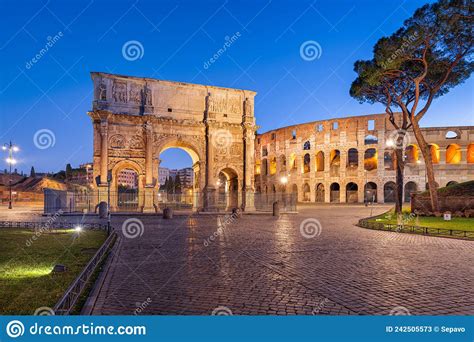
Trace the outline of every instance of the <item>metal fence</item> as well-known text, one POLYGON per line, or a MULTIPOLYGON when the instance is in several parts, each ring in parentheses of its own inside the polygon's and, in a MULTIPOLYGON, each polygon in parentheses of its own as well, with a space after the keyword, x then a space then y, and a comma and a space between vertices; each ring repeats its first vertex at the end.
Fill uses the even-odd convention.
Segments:
POLYGON ((55 315, 68 315, 72 311, 76 304, 78 299, 86 286, 90 278, 109 251, 111 249, 117 238, 117 233, 112 232, 86 266, 80 274, 69 287, 66 291, 63 296, 53 308, 55 315))
POLYGON ((413 225, 397 224, 389 224, 378 222, 374 222, 367 219, 362 219, 358 221, 358 226, 365 228, 377 230, 391 231, 405 233, 409 233, 426 235, 437 236, 454 237, 472 240, 474 240, 474 231, 470 231, 450 229, 443 228, 427 227, 413 225))
MULTIPOLYGON (((155 207, 162 208, 167 207, 179 210, 198 210, 202 209, 206 201, 213 203, 213 206, 220 211, 229 211, 242 205, 244 195, 242 192, 226 193, 216 193, 211 201, 204 192, 187 192, 180 194, 171 194, 156 191, 143 193, 136 191, 113 191, 106 197, 110 199, 110 204, 112 211, 127 212, 140 211, 145 203, 152 203, 155 207), (150 196, 153 198, 147 198, 144 196, 150 196)), ((98 191, 81 192, 59 191, 45 191, 45 213, 55 213, 59 211, 66 213, 88 212, 93 213, 97 212, 97 206, 100 200, 107 200, 104 197, 100 198, 98 191)), ((257 210, 262 211, 272 211, 272 206, 275 201, 279 201, 281 210, 284 211, 296 211, 297 197, 296 193, 276 193, 254 193, 254 203, 257 210)))

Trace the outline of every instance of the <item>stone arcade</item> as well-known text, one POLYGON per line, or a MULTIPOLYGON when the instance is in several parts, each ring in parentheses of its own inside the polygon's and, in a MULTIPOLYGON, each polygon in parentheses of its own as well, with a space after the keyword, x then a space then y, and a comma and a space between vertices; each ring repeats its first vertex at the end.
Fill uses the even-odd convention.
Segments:
MULTIPOLYGON (((107 201, 108 191, 108 175, 112 175, 110 188, 112 192, 118 191, 117 174, 123 169, 133 169, 138 174, 138 208, 146 213, 158 210, 157 198, 159 186, 158 180, 159 154, 169 148, 180 148, 188 152, 193 161, 194 179, 194 193, 193 208, 211 211, 216 210, 217 190, 220 178, 226 179, 226 208, 241 207, 248 211, 254 210, 254 145, 256 126, 253 112, 255 92, 251 91, 158 80, 146 78, 123 76, 97 72, 93 72, 94 94, 93 109, 88 114, 92 118, 94 131, 94 150, 93 155, 95 186, 98 192, 98 201, 107 201)), ((117 208, 117 197, 112 196, 110 205, 113 210, 117 208)))

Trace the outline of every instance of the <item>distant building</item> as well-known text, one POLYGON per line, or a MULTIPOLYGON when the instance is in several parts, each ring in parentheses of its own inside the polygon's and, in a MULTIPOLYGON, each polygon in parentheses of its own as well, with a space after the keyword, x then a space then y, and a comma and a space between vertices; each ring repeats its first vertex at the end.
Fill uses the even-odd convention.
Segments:
POLYGON ((178 170, 176 169, 170 169, 169 172, 169 177, 170 177, 174 180, 175 180, 178 173, 178 170))
POLYGON ((138 177, 137 173, 133 170, 129 169, 125 169, 121 171, 120 171, 117 176, 117 183, 122 186, 133 189, 136 189, 138 186, 138 177))
POLYGON ((158 178, 159 183, 160 185, 164 184, 166 180, 169 176, 170 174, 170 170, 169 168, 159 167, 158 178))
POLYGON ((193 177, 194 173, 192 168, 184 168, 177 171, 178 175, 179 176, 182 188, 192 188, 193 186, 193 177))
POLYGON ((93 164, 91 163, 84 163, 86 164, 81 164, 78 169, 73 169, 72 173, 70 177, 70 182, 75 184, 86 185, 90 185, 93 181, 93 164))

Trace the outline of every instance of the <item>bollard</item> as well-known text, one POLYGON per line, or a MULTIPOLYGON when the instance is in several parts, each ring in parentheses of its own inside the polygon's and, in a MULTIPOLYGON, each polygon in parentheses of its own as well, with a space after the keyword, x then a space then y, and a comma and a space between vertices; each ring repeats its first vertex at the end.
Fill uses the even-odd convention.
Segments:
POLYGON ((279 216, 280 214, 280 206, 278 201, 275 201, 273 204, 273 216, 279 216))
POLYGON ((107 218, 108 214, 108 208, 107 202, 103 201, 99 203, 99 218, 103 219, 107 218))
POLYGON ((173 217, 173 212, 172 208, 171 208, 168 207, 163 209, 163 218, 166 219, 172 219, 173 217))
POLYGON ((232 216, 238 218, 241 216, 241 210, 238 208, 233 208, 232 211, 232 216))

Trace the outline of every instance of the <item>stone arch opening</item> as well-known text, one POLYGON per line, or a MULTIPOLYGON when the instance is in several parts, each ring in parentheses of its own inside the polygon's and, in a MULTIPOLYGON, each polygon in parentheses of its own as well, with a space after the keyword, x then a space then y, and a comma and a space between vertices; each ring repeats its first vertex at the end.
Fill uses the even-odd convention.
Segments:
POLYGON ((271 156, 273 157, 270 157, 269 171, 270 175, 272 175, 276 174, 277 170, 277 161, 275 156, 271 156))
POLYGON ((281 155, 279 159, 280 159, 280 170, 281 172, 285 172, 286 170, 286 157, 285 155, 281 155))
POLYGON ((297 164, 296 155, 295 153, 291 153, 290 155, 289 162, 289 167, 291 171, 293 171, 297 169, 297 164))
POLYGON ((298 188, 296 184, 293 184, 291 188, 291 192, 295 198, 295 201, 298 201, 298 188))
POLYGON ((409 144, 411 145, 406 146, 405 151, 405 155, 404 155, 406 164, 407 163, 416 163, 419 159, 419 151, 418 147, 414 144, 409 144))
POLYGON ((394 203, 396 200, 396 183, 392 181, 390 181, 384 184, 384 202, 387 203, 394 203))
POLYGON ((330 202, 333 203, 339 203, 340 201, 340 186, 339 184, 335 182, 330 185, 330 202))
POLYGON ((346 185, 346 202, 349 203, 357 203, 358 201, 358 186, 356 183, 352 182, 351 182, 346 185))
POLYGON ((377 184, 373 182, 369 182, 365 184, 364 189, 364 199, 365 203, 376 203, 377 201, 377 184))
POLYGON ((394 170, 394 155, 393 151, 385 151, 384 154, 384 169, 387 170, 394 170))
POLYGON ((308 202, 310 202, 311 198, 310 197, 310 187, 308 183, 304 183, 303 188, 303 201, 308 202))
POLYGON ((474 143, 470 143, 467 148, 467 163, 474 163, 474 143))
POLYGON ((405 184, 404 191, 404 201, 408 203, 411 201, 411 194, 417 191, 417 184, 414 182, 410 181, 405 184))
POLYGON ((316 170, 317 172, 324 171, 324 161, 325 163, 324 157, 324 153, 323 151, 319 151, 316 155, 316 170))
POLYGON ((346 168, 348 169, 352 169, 354 170, 358 168, 358 161, 359 163, 358 156, 358 150, 355 148, 351 148, 348 150, 347 159, 347 163, 346 168))
POLYGON ((446 151, 446 163, 449 164, 459 164, 461 161, 461 149, 459 145, 457 144, 451 144, 447 146, 446 151))
POLYGON ((311 154, 307 153, 304 155, 303 162, 303 173, 309 173, 311 168, 310 165, 311 160, 310 159, 310 155, 311 154))
POLYGON ((217 207, 221 209, 229 210, 239 207, 239 180, 237 172, 233 168, 225 167, 219 171, 218 175, 217 194, 217 207))
POLYGON ((320 183, 318 183, 316 187, 316 202, 321 203, 325 202, 325 193, 324 184, 320 183))
POLYGON ((123 160, 116 163, 110 172, 112 177, 111 182, 111 186, 110 203, 112 211, 122 210, 125 211, 132 211, 141 210, 143 206, 143 199, 142 197, 143 191, 144 173, 141 166, 137 162, 129 160, 123 160))
POLYGON ((365 151, 364 156, 364 169, 367 171, 377 170, 377 163, 378 162, 377 157, 377 150, 374 148, 370 148, 365 151))
POLYGON ((433 165, 434 164, 438 164, 440 160, 440 150, 438 145, 433 143, 428 145, 433 165))

